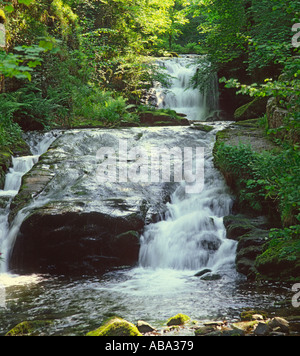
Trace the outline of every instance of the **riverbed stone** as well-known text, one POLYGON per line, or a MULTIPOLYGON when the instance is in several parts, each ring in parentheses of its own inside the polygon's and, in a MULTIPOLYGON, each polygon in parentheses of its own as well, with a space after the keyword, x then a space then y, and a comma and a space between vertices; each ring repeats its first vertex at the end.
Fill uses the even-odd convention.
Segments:
POLYGON ((142 320, 139 320, 137 323, 137 327, 140 333, 144 334, 147 333, 156 331, 157 330, 148 323, 142 320))
POLYGON ((132 161, 120 151, 120 140, 126 141, 129 151, 133 148, 148 147, 185 147, 187 140, 193 140, 195 148, 199 143, 198 138, 206 134, 181 127, 166 127, 164 128, 136 128, 112 130, 100 129, 70 130, 61 135, 41 157, 37 165, 23 177, 23 182, 19 193, 12 202, 9 220, 12 225, 19 223, 20 227, 12 253, 9 267, 13 272, 32 273, 56 273, 68 275, 97 274, 119 266, 132 266, 137 263, 139 254, 139 238, 145 226, 160 219, 166 209, 166 205, 177 186, 176 184, 167 182, 152 183, 148 181, 137 182, 130 180, 123 182, 111 178, 99 180, 99 169, 107 157, 97 155, 98 150, 103 147, 111 149, 118 159, 124 159, 125 168, 132 168, 132 161))
POLYGON ((190 317, 184 314, 179 313, 179 314, 176 315, 170 318, 167 322, 167 326, 176 326, 183 325, 189 321, 190 319, 190 317))
POLYGON ((254 335, 259 336, 267 336, 269 334, 270 330, 269 326, 265 323, 261 322, 259 322, 254 330, 254 335))
POLYGON ((289 323, 286 319, 279 317, 274 317, 268 324, 269 327, 274 331, 286 333, 289 333, 289 323))
POLYGON ((268 239, 270 225, 268 219, 262 216, 253 217, 249 217, 243 214, 237 214, 224 217, 224 223, 227 234, 227 238, 238 241, 236 259, 236 263, 237 271, 245 275, 250 280, 255 278, 257 271, 255 267, 256 259, 264 250, 264 246, 268 239))
POLYGON ((139 331, 135 325, 123 319, 118 317, 114 317, 106 322, 106 323, 99 328, 93 331, 89 332, 86 336, 90 336, 94 337, 96 336, 111 337, 125 337, 138 336, 142 336, 142 335, 139 331))

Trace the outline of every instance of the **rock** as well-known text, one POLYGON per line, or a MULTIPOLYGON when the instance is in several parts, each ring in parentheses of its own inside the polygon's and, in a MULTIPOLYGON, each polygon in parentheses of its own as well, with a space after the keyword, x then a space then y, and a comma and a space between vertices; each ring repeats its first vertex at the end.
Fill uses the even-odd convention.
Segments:
POLYGON ((268 101, 266 111, 269 129, 274 129, 278 128, 282 126, 284 122, 284 120, 288 113, 288 111, 280 107, 275 97, 271 97, 268 101))
POLYGON ((42 320, 38 320, 34 321, 25 321, 17 325, 6 334, 5 336, 39 336, 43 334, 43 327, 50 326, 48 325, 52 323, 52 321, 42 320))
POLYGON ((278 332, 289 333, 289 322, 283 318, 278 317, 274 317, 268 324, 269 328, 271 328, 273 331, 278 332))
POLYGON ((255 119, 264 115, 266 111, 267 99, 265 98, 255 98, 255 99, 246 104, 245 104, 237 109, 236 110, 234 114, 234 117, 236 121, 244 120, 255 119))
POLYGON ((265 323, 259 322, 254 330, 254 335, 259 336, 266 336, 268 335, 270 330, 269 326, 265 323))
POLYGON ((224 326, 224 322, 222 321, 212 321, 208 322, 205 322, 204 325, 205 326, 220 327, 224 326))
POLYGON ((12 162, 11 154, 8 152, 0 152, 0 189, 3 189, 4 187, 5 181, 5 177, 12 162))
POLYGON ((142 335, 139 331, 136 326, 129 322, 123 319, 116 317, 114 317, 108 321, 102 326, 100 328, 90 332, 85 336, 95 336, 116 337, 121 337, 138 336, 142 336, 142 335))
POLYGON ((177 314, 177 315, 169 319, 167 323, 168 326, 174 326, 183 325, 190 320, 190 317, 186 316, 188 315, 181 314, 177 314))
POLYGON ((190 121, 178 114, 174 111, 174 115, 169 115, 168 113, 161 110, 156 110, 158 111, 153 111, 142 113, 140 116, 140 121, 141 125, 146 126, 190 126, 190 121))
POLYGON ((263 320, 267 319, 267 315, 266 313, 262 311, 252 310, 246 310, 241 313, 241 320, 244 321, 262 320, 263 320))
POLYGON ((224 217, 224 225, 226 229, 227 234, 227 238, 232 239, 238 241, 246 234, 254 231, 261 230, 267 230, 271 227, 266 217, 262 216, 254 217, 249 217, 245 215, 241 214, 236 215, 231 215, 224 217))
POLYGON ((232 328, 235 329, 241 330, 247 333, 252 332, 254 328, 258 323, 258 321, 244 321, 242 322, 237 322, 232 324, 232 328))
POLYGON ((250 218, 244 215, 238 214, 240 215, 231 215, 224 218, 224 223, 228 238, 238 240, 236 260, 237 271, 245 275, 249 279, 254 279, 256 275, 257 271, 255 267, 256 259, 264 250, 264 246, 268 238, 269 232, 269 223, 267 219, 261 216, 253 218, 250 218))
POLYGON ((255 263, 255 267, 262 277, 266 279, 284 281, 293 280, 299 277, 300 273, 300 258, 299 239, 278 239, 278 243, 276 245, 268 244, 266 246, 263 253, 257 257, 255 263), (286 251, 292 251, 291 253, 287 253, 286 251))
POLYGON ((243 330, 235 329, 214 330, 213 331, 211 327, 205 327, 195 331, 195 336, 227 336, 225 337, 232 336, 244 336, 245 334, 245 332, 243 330))
POLYGON ((144 321, 138 321, 137 323, 137 327, 140 333, 144 334, 147 333, 152 332, 157 330, 148 323, 144 321))
POLYGON ((245 336, 245 332, 243 330, 237 329, 229 329, 227 330, 223 330, 222 332, 222 336, 245 336))
MULTIPOLYGON (((54 142, 47 153, 43 155, 37 165, 23 177, 23 182, 20 192, 11 205, 12 210, 9 219, 11 224, 20 224, 20 229, 16 239, 10 262, 10 269, 16 272, 30 273, 91 274, 97 274, 117 266, 132 265, 138 262, 139 244, 139 237, 145 225, 155 221, 166 209, 166 203, 176 187, 173 183, 151 183, 122 182, 111 180, 99 182, 97 174, 101 160, 97 158, 97 151, 102 147, 113 148, 119 157, 119 139, 127 140, 128 150, 137 147, 144 147, 164 145, 171 148, 185 143, 187 134, 192 137, 200 134, 187 129, 165 128, 160 136, 148 129, 133 128, 131 129, 109 130, 102 129, 76 130, 67 131, 54 142)), ((130 165, 131 161, 127 159, 125 164, 130 165)))
POLYGON ((195 274, 196 277, 200 277, 212 271, 210 270, 212 269, 204 269, 200 271, 195 274))
POLYGON ((253 314, 252 317, 253 320, 264 320, 264 317, 262 315, 258 314, 253 314))
POLYGON ((214 273, 208 273, 206 274, 199 279, 203 280, 208 281, 220 280, 222 277, 221 275, 214 273))
POLYGON ((195 331, 195 336, 206 336, 206 335, 216 331, 216 328, 213 326, 205 326, 203 327, 197 328, 195 331))

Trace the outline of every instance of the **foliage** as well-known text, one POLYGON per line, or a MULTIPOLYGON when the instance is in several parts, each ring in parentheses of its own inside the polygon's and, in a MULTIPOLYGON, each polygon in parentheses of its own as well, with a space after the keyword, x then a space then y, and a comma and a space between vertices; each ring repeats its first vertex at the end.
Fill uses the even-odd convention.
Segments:
POLYGON ((75 126, 82 123, 86 125, 87 123, 97 125, 110 126, 113 124, 115 125, 122 122, 131 122, 135 121, 136 117, 128 111, 129 107, 126 102, 127 100, 120 96, 113 97, 113 93, 104 91, 88 86, 83 86, 79 89, 73 88, 73 122, 75 126))
POLYGON ((262 213, 267 213, 266 208, 274 205, 280 215, 283 226, 289 226, 297 223, 300 218, 300 194, 299 190, 300 182, 300 152, 297 146, 283 149, 279 153, 269 152, 257 153, 253 152, 249 146, 242 145, 236 146, 230 146, 223 144, 219 144, 216 150, 215 156, 217 165, 226 176, 230 175, 237 184, 236 191, 239 196, 240 204, 250 207, 255 211, 262 213))
POLYGON ((39 46, 24 46, 15 47, 15 51, 20 54, 8 53, 4 51, 0 51, 0 74, 4 75, 5 77, 12 78, 14 77, 18 79, 27 79, 31 81, 33 69, 41 65, 41 60, 40 53, 44 51, 44 48, 39 46))
POLYGON ((20 127, 17 123, 14 123, 11 116, 4 116, 1 112, 0 114, 0 147, 5 146, 10 146, 16 143, 21 138, 22 132, 21 128, 20 127))

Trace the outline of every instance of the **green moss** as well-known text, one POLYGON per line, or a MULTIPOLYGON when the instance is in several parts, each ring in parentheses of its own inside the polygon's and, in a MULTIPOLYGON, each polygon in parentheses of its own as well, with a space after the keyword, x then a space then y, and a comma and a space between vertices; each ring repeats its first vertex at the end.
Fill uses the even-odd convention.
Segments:
POLYGON ((190 320, 190 317, 186 316, 188 315, 181 314, 177 314, 177 315, 169 319, 167 323, 168 326, 181 325, 183 325, 190 320))
POLYGON ((112 336, 117 337, 138 336, 142 336, 142 335, 139 331, 136 326, 129 322, 123 319, 116 317, 114 317, 105 323, 104 325, 97 329, 88 333, 86 336, 107 336, 111 337, 112 336))
POLYGON ((268 276, 268 279, 279 280, 295 280, 299 279, 300 271, 300 238, 291 239, 287 239, 283 238, 281 239, 274 239, 269 242, 266 246, 265 252, 258 256, 255 262, 255 266, 259 273, 263 276, 268 276))
POLYGON ((215 128, 209 125, 206 125, 198 123, 195 123, 194 121, 194 125, 192 127, 193 129, 201 131, 208 132, 212 131, 215 128))
POLYGON ((241 313, 241 320, 244 321, 253 321, 253 315, 257 315, 257 314, 261 315, 264 319, 267 319, 268 317, 267 313, 263 311, 257 310, 246 310, 241 313))
POLYGON ((37 336, 41 334, 41 332, 42 328, 52 323, 52 321, 25 321, 17 325, 6 334, 6 336, 37 336))
POLYGON ((11 164, 11 153, 9 152, 0 152, 0 189, 3 189, 5 181, 5 177, 8 170, 11 164))

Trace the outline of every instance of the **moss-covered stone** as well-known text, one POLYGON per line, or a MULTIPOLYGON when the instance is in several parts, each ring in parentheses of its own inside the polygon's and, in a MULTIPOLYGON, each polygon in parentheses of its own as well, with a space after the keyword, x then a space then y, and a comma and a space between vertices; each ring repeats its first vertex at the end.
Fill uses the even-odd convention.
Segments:
POLYGON ((139 331, 136 326, 129 322, 123 319, 116 317, 114 317, 105 323, 104 325, 97 329, 88 333, 86 336, 102 336, 117 337, 138 336, 142 336, 142 335, 139 331))
POLYGON ((253 316, 260 315, 264 318, 262 319, 267 319, 268 316, 266 312, 258 310, 243 310, 245 311, 241 312, 241 320, 244 321, 251 321, 258 320, 253 317, 253 316))
POLYGON ((235 120, 239 121, 240 120, 247 120, 256 118, 261 116, 265 113, 267 104, 267 98, 255 98, 255 99, 246 104, 245 104, 240 107, 235 111, 234 116, 235 120))
POLYGON ((193 125, 191 127, 192 129, 201 131, 208 132, 212 131, 214 128, 214 127, 200 123, 196 122, 193 122, 193 125))
POLYGON ((25 321, 17 325, 6 334, 6 336, 38 336, 42 334, 42 329, 52 323, 52 321, 42 321, 38 320, 36 321, 25 321))
POLYGON ((190 319, 190 317, 184 314, 177 314, 177 315, 171 318, 167 321, 167 325, 170 326, 183 325, 189 321, 190 319))
POLYGON ((283 238, 281 239, 274 239, 267 244, 265 250, 262 254, 258 256, 255 262, 255 267, 259 273, 263 276, 267 276, 274 280, 299 280, 300 272, 300 239, 292 239, 288 240, 283 238))
POLYGON ((2 189, 4 188, 5 178, 7 172, 12 162, 11 153, 6 151, 1 151, 0 154, 0 189, 2 189))

